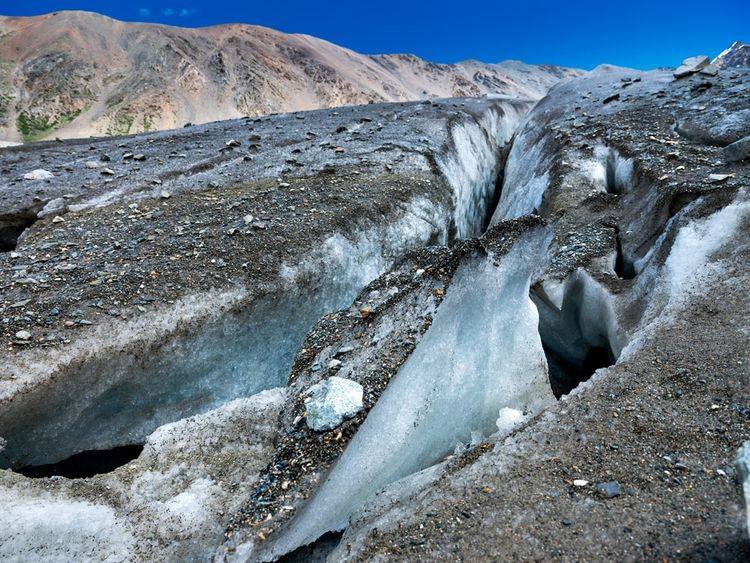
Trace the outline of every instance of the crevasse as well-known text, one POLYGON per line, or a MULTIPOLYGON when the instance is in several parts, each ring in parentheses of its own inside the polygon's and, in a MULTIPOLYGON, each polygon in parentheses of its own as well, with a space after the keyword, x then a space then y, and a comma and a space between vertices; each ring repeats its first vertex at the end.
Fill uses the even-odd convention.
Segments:
POLYGON ((546 229, 539 228, 520 237, 508 253, 502 257, 476 256, 459 267, 446 297, 419 345, 395 376, 317 492, 266 557, 274 558, 313 541, 326 532, 345 528, 349 517, 372 494, 389 483, 434 464, 454 449, 458 442, 469 442, 472 432, 493 433, 500 409, 534 410, 553 399, 547 378, 546 362, 538 330, 538 314, 529 297, 530 281, 543 262, 550 235, 546 229))

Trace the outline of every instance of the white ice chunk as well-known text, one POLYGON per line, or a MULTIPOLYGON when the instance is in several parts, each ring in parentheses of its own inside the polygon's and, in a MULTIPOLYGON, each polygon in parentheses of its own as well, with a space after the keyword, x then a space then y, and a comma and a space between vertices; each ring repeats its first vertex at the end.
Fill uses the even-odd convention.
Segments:
POLYGON ((522 411, 508 407, 504 407, 499 410, 499 415, 496 421, 496 424, 499 434, 506 434, 510 432, 520 424, 525 418, 522 411))
POLYGON ((314 540, 327 531, 345 528, 350 515, 365 503, 372 494, 388 484, 437 462, 453 450, 458 442, 468 442, 474 430, 490 435, 495 429, 499 410, 504 407, 525 411, 533 410, 553 399, 547 377, 546 362, 538 331, 538 314, 529 297, 530 278, 538 269, 549 240, 548 233, 540 229, 522 237, 496 266, 494 257, 475 257, 460 266, 443 302, 421 342, 393 379, 316 494, 267 556, 275 557, 314 540))

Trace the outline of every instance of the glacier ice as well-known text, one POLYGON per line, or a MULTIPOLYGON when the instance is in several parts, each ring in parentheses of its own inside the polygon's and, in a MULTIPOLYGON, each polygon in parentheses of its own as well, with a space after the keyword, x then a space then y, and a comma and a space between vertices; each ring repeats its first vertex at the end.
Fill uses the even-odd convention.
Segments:
POLYGON ((491 108, 477 123, 461 122, 452 126, 450 134, 450 142, 453 148, 438 158, 438 164, 453 190, 454 220, 457 238, 466 238, 480 235, 486 225, 495 193, 497 180, 501 165, 501 148, 510 140, 524 113, 515 104, 502 104, 502 110, 491 108))
POLYGON ((326 532, 346 528, 348 517, 379 489, 392 482, 435 463, 452 451, 458 442, 469 442, 473 432, 494 433, 500 408, 512 408, 519 411, 535 410, 553 398, 547 380, 546 363, 539 336, 537 311, 529 297, 530 278, 537 273, 549 242, 549 232, 540 228, 524 234, 496 264, 494 256, 474 256, 459 266, 446 297, 419 345, 394 377, 373 409, 312 499, 292 522, 268 556, 276 557, 313 541, 326 532))
POLYGON ((491 220, 491 224, 495 225, 502 221, 519 217, 532 213, 541 206, 543 196, 549 184, 549 171, 554 153, 547 147, 542 126, 528 121, 522 128, 512 145, 506 164, 502 189, 498 203, 491 220))

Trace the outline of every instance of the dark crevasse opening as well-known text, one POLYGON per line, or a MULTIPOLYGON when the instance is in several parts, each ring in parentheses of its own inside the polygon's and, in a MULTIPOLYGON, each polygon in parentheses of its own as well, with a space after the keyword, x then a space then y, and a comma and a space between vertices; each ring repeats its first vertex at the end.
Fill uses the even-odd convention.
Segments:
POLYGON ((302 546, 276 560, 280 563, 321 563, 325 562, 329 554, 333 552, 339 544, 344 532, 342 531, 335 531, 325 533, 314 542, 310 544, 302 546))
POLYGON ((535 304, 539 313, 539 331, 548 366, 549 382, 555 397, 559 398, 569 393, 581 383, 588 380, 596 370, 613 365, 618 358, 610 339, 610 332, 613 320, 611 311, 606 305, 602 294, 597 291, 594 283, 587 278, 577 278, 566 284, 562 307, 558 308, 547 296, 540 284, 535 285, 530 292, 530 297, 535 304))
POLYGON ((543 345, 544 352, 547 360, 549 375, 549 380, 553 393, 557 399, 568 394, 581 383, 588 380, 596 370, 613 365, 616 361, 609 345, 589 347, 582 362, 570 362, 552 350, 549 346, 543 345))
POLYGON ((90 450, 81 452, 55 463, 39 465, 31 465, 20 468, 17 472, 32 478, 40 478, 56 476, 66 477, 71 479, 91 477, 100 474, 108 473, 136 459, 145 447, 139 444, 115 447, 107 450, 90 450))
POLYGON ((615 273, 619 278, 628 280, 636 277, 637 273, 633 260, 631 259, 625 254, 619 229, 616 228, 616 250, 615 273))
POLYGON ((22 218, 0 222, 0 252, 7 252, 15 250, 18 240, 25 230, 33 224, 37 219, 33 217, 28 218, 22 218))

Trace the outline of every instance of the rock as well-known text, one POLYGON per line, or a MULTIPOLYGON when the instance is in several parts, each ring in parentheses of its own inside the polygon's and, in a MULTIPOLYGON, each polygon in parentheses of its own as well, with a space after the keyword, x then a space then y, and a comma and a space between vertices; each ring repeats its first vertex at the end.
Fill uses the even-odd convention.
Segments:
POLYGON ((37 215, 38 218, 42 218, 55 213, 58 213, 64 210, 66 205, 64 198, 56 198, 49 201, 42 209, 37 215))
POLYGON ((363 387, 358 383, 348 379, 333 376, 311 387, 308 391, 309 397, 306 401, 307 421, 307 426, 316 431, 330 430, 337 427, 345 420, 353 417, 363 409, 363 387))
POLYGON ((609 482, 599 483, 595 485, 595 489, 599 494, 605 498, 613 498, 619 496, 621 493, 620 486, 619 482, 615 481, 611 481, 609 482))
POLYGON ((240 146, 240 142, 234 139, 231 139, 225 143, 225 146, 231 148, 240 146))
POLYGON ((100 163, 95 161, 88 161, 85 163, 85 167, 89 169, 95 169, 100 167, 100 163))
POLYGON ((720 183, 728 179, 729 178, 734 176, 734 174, 710 174, 707 180, 711 183, 720 183))
POLYGON ((338 368, 342 363, 341 361, 336 359, 332 359, 330 362, 329 361, 328 368, 333 369, 338 368))
POLYGON ((107 154, 103 154, 100 156, 100 160, 103 162, 107 162, 111 161, 111 159, 107 154))
POLYGON ((582 479, 577 479, 573 481, 573 485, 577 487, 584 487, 588 485, 590 483, 586 480, 582 479))
POLYGON ((138 161, 144 161, 145 159, 145 155, 140 153, 139 154, 135 154, 133 157, 133 160, 138 161))
POLYGON ((16 331, 15 336, 17 339, 26 341, 31 339, 32 335, 29 331, 25 330, 21 330, 17 332, 16 331))
POLYGON ((615 93, 604 98, 602 103, 605 104, 617 100, 619 100, 620 96, 620 94, 619 93, 615 93))
POLYGON ((717 75, 719 71, 718 67, 714 66, 713 64, 709 64, 709 65, 705 67, 700 70, 700 74, 701 74, 709 76, 715 76, 717 75))
POLYGON ((52 221, 54 223, 60 223, 64 222, 64 218, 61 216, 58 215, 54 217, 52 221))
POLYGON ((107 175, 111 176, 115 174, 115 173, 112 169, 108 168, 103 168, 100 173, 103 175, 107 175))
POLYGON ((28 173, 24 174, 23 178, 27 180, 47 180, 52 178, 55 176, 50 172, 43 169, 36 169, 28 173))
POLYGON ((726 160, 730 162, 739 162, 750 158, 750 136, 745 137, 740 139, 723 148, 723 153, 726 160))
POLYGON ((123 154, 123 160, 125 160, 132 159, 134 156, 134 154, 130 152, 127 152, 123 154))
POLYGON ((696 56, 694 57, 690 57, 684 60, 680 66, 672 73, 675 78, 680 78, 694 74, 704 68, 709 66, 711 60, 706 56, 696 56))
POLYGON ((739 448, 735 464, 740 482, 745 502, 746 516, 746 531, 750 537, 750 441, 747 441, 739 448))
POLYGON ((160 194, 160 197, 163 199, 169 199, 171 196, 170 192, 166 191, 167 190, 162 190, 160 194))

